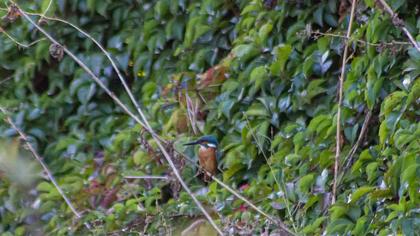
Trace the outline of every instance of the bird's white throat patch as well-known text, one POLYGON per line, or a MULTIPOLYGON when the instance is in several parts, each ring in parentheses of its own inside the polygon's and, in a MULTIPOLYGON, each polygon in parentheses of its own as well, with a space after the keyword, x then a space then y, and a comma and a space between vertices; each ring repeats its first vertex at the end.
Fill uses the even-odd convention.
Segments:
POLYGON ((212 148, 216 148, 216 145, 212 143, 207 143, 207 146, 212 148))
POLYGON ((205 144, 200 144, 200 149, 215 148, 216 148, 216 145, 212 143, 207 143, 205 144))

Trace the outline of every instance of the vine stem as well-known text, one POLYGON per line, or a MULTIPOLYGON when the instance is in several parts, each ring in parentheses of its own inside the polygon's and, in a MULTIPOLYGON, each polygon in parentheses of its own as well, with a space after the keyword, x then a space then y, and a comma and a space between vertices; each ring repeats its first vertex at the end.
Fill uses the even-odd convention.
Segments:
POLYGON ((336 150, 334 164, 334 176, 332 194, 331 204, 334 204, 336 200, 337 188, 337 180, 339 168, 339 159, 341 152, 341 141, 340 143, 341 137, 341 111, 343 96, 343 87, 345 76, 345 70, 347 59, 349 43, 349 39, 351 35, 351 30, 354 18, 355 9, 357 4, 357 0, 353 0, 352 3, 350 17, 345 41, 345 45, 341 69, 341 74, 339 80, 339 93, 338 95, 339 97, 337 114, 336 129, 336 150))
POLYGON ((147 125, 143 122, 135 115, 131 112, 125 104, 110 90, 106 86, 78 57, 65 47, 62 45, 47 32, 33 21, 16 3, 11 1, 16 5, 20 12, 22 16, 43 34, 53 43, 63 48, 64 52, 72 58, 78 65, 82 67, 101 88, 113 99, 116 104, 122 108, 125 112, 139 124, 148 131, 155 140, 157 145, 161 151, 179 182, 184 189, 189 195, 195 203, 200 210, 204 215, 212 226, 220 235, 224 235, 220 228, 216 224, 212 218, 203 206, 193 194, 182 178, 180 174, 172 160, 170 155, 166 150, 156 133, 150 128, 149 129, 150 125, 147 125))

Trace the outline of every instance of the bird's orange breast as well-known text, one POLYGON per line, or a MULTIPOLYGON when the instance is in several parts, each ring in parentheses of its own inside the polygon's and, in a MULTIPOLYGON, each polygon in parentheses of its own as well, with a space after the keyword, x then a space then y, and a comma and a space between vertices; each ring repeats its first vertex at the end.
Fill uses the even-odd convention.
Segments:
MULTIPOLYGON (((201 167, 212 175, 215 175, 217 170, 217 164, 216 153, 216 149, 211 147, 200 147, 198 154, 199 159, 199 163, 201 167)), ((205 176, 209 177, 206 173, 205 176)))

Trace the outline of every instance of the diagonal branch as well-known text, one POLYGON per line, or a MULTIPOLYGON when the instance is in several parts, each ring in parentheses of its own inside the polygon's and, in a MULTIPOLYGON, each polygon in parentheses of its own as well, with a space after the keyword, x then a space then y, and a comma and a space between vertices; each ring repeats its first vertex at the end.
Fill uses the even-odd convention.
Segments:
POLYGON ((339 80, 339 93, 338 95, 339 97, 337 114, 336 129, 336 150, 334 168, 334 175, 332 195, 331 203, 334 204, 336 200, 337 183, 337 179, 339 168, 339 160, 341 149, 340 137, 341 135, 341 109, 343 98, 343 87, 345 76, 345 68, 346 66, 349 42, 347 39, 351 37, 351 31, 357 0, 353 0, 352 3, 350 18, 346 36, 345 45, 342 62, 341 70, 341 74, 339 80))
POLYGON ((358 138, 355 144, 351 149, 348 155, 345 159, 345 163, 346 163, 342 172, 344 173, 350 166, 353 161, 353 157, 363 140, 365 136, 368 129, 368 125, 370 121, 372 115, 372 111, 370 109, 367 114, 364 121, 358 138))
POLYGON ((2 33, 8 38, 12 41, 19 46, 23 48, 28 48, 36 44, 41 41, 45 40, 45 38, 42 38, 34 41, 28 44, 22 43, 17 40, 12 36, 3 28, 0 25, 0 33, 2 33))
POLYGON ((418 51, 420 52, 420 44, 416 42, 416 41, 414 38, 405 26, 405 24, 403 20, 398 17, 398 16, 387 3, 385 0, 377 0, 377 1, 391 17, 394 25, 399 28, 405 33, 409 40, 417 50, 418 51))
MULTIPOLYGON (((117 66, 115 62, 112 58, 109 52, 106 51, 106 50, 96 39, 86 32, 79 27, 72 23, 63 19, 52 17, 45 16, 45 14, 33 13, 25 12, 26 14, 31 15, 40 16, 42 20, 43 19, 61 22, 65 24, 69 25, 75 29, 89 39, 95 44, 99 47, 99 48, 104 54, 110 62, 117 75, 130 99, 137 111, 146 125, 141 125, 147 127, 149 132, 153 132, 153 131, 141 108, 139 104, 132 93, 126 81, 117 66)), ((160 141, 165 142, 164 140, 160 139, 160 141)))
POLYGON ((171 178, 166 176, 152 176, 148 175, 142 176, 133 176, 129 175, 131 176, 124 176, 125 179, 154 179, 167 180, 165 181, 171 180, 171 178))
POLYGON ((147 125, 143 122, 135 115, 129 110, 127 106, 123 104, 121 100, 109 89, 106 86, 80 59, 68 49, 62 45, 56 40, 47 32, 41 27, 34 22, 20 7, 16 5, 18 8, 22 16, 28 21, 43 34, 53 43, 63 48, 64 52, 72 58, 78 65, 82 67, 101 88, 112 98, 117 105, 123 109, 125 113, 131 117, 139 124, 150 133, 155 140, 158 146, 178 180, 184 189, 190 196, 193 200, 197 206, 202 212, 213 227, 220 235, 223 235, 222 231, 221 231, 212 218, 195 196, 193 194, 182 178, 180 174, 172 160, 171 157, 163 145, 160 138, 150 127, 150 125, 147 125))
MULTIPOLYGON (((53 175, 46 164, 44 163, 43 159, 36 151, 29 141, 27 135, 21 131, 7 114, 5 109, 1 107, 0 106, 0 111, 5 115, 5 119, 8 124, 14 129, 25 142, 29 150, 33 155, 38 162, 42 167, 48 178, 53 184, 66 203, 74 214, 78 219, 81 218, 81 214, 78 212, 64 192, 58 184, 53 175)), ((87 224, 85 224, 88 229, 92 228, 87 224)))

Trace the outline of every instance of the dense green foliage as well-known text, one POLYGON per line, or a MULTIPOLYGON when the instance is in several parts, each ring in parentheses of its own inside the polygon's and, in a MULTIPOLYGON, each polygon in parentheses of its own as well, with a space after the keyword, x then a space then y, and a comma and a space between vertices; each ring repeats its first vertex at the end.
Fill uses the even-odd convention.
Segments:
MULTIPOLYGON (((346 1, 206 0, 107 1, 73 1, 59 0, 53 2, 46 15, 60 17, 82 28, 103 44, 118 63, 145 112, 153 128, 167 140, 173 141, 175 148, 196 160, 193 149, 184 149, 183 143, 202 134, 215 134, 221 145, 220 178, 267 212, 281 219, 299 234, 358 235, 386 235, 398 233, 413 235, 420 230, 420 157, 419 95, 420 91, 420 53, 409 44, 391 43, 408 40, 373 0, 358 1, 346 75, 342 113, 342 147, 337 202, 330 206, 336 138, 337 88, 344 45, 343 37, 349 24, 350 2, 346 1), (351 148, 356 144, 366 116, 370 111, 372 115, 354 158, 348 158, 351 148), (330 35, 316 33, 329 31, 330 35)), ((13 120, 29 137, 73 203, 84 215, 78 221, 46 177, 27 182, 14 181, 2 161, 0 171, 0 232, 4 235, 23 235, 33 230, 35 225, 41 226, 42 231, 58 235, 86 233, 85 221, 95 226, 91 234, 141 232, 166 234, 172 227, 185 228, 182 224, 202 214, 177 183, 157 180, 125 180, 124 175, 172 175, 151 137, 142 131, 90 78, 88 74, 66 55, 62 59, 51 56, 50 42, 44 39, 28 48, 20 48, 4 34, 0 34, 0 105, 8 110, 13 120)), ((276 227, 216 183, 210 183, 207 193, 198 196, 225 231, 235 233, 273 231, 276 227)), ((127 105, 130 101, 105 55, 88 39, 67 24, 43 19, 41 25, 85 62, 127 105)), ((7 11, 2 11, 3 21, 0 26, 19 42, 30 43, 44 36, 20 16, 14 21, 8 20, 7 11)), ((389 4, 405 22, 408 29, 420 41, 419 1, 414 0, 388 0, 389 4)), ((195 176, 196 166, 174 153, 174 159, 184 178, 195 192, 206 186, 195 176)), ((48 6, 49 0, 21 1, 21 8, 31 12, 43 12, 48 6)), ((16 137, 16 132, 5 122, 0 122, 0 138, 16 137)), ((16 172, 39 170, 35 168, 21 170, 17 164, 16 172)))

